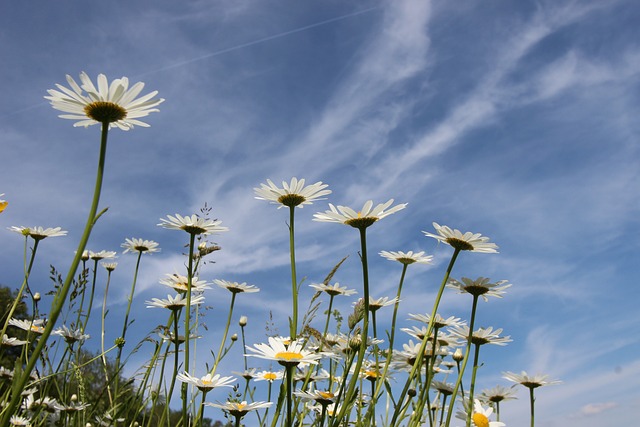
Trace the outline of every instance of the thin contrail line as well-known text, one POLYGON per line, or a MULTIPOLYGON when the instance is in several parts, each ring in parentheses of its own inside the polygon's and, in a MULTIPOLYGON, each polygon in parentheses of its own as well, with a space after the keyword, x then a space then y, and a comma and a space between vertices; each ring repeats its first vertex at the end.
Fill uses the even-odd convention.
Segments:
POLYGON ((381 6, 376 6, 370 8, 333 18, 280 33, 249 42, 244 43, 234 46, 213 52, 194 58, 176 63, 151 71, 140 74, 137 76, 143 76, 175 68, 213 57, 230 52, 269 41, 317 27, 367 13, 379 8, 381 6))

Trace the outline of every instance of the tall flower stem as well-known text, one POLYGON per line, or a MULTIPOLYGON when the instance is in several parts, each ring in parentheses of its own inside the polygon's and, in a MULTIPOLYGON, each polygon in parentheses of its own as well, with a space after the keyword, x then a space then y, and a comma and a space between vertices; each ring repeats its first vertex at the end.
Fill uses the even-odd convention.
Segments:
POLYGON ((535 417, 535 412, 534 405, 535 401, 534 396, 534 387, 529 387, 530 405, 530 427, 534 427, 535 425, 535 421, 534 423, 535 417))
POLYGON ((296 270, 295 251, 294 228, 294 224, 295 206, 290 206, 289 236, 290 242, 290 257, 291 269, 292 291, 292 300, 293 310, 290 331, 291 339, 295 340, 297 335, 298 313, 298 288, 296 270))
MULTIPOLYGON (((475 319, 478 299, 479 295, 473 295, 473 299, 471 315, 469 327, 469 334, 467 338, 467 343, 464 357, 452 395, 453 397, 449 405, 446 423, 445 426, 449 427, 453 413, 456 401, 455 396, 457 396, 468 361, 472 342, 475 319)), ((471 412, 467 413, 466 425, 469 426, 471 421, 471 412)), ((473 405, 473 401, 471 400, 473 396, 470 393, 469 400, 470 404, 473 405)))
POLYGON ((28 361, 22 373, 12 387, 12 395, 10 401, 3 411, 0 421, 1 426, 9 425, 9 419, 14 413, 22 398, 21 392, 25 387, 30 375, 46 345, 48 339, 63 308, 83 253, 85 249, 93 227, 99 216, 97 214, 103 179, 109 123, 104 121, 102 125, 99 158, 93 198, 85 227, 73 259, 61 288, 52 303, 47 325, 28 361))
MULTIPOLYGON (((192 290, 193 268, 194 257, 193 257, 196 233, 190 233, 187 279, 186 307, 185 312, 185 349, 184 368, 185 372, 189 372, 190 358, 190 342, 191 302, 192 290)), ((187 416, 188 398, 188 384, 183 382, 181 390, 181 394, 183 403, 182 407, 183 421, 184 425, 189 425, 189 421, 187 416)))
POLYGON ((457 258, 460 252, 460 249, 454 247, 454 252, 448 266, 435 299, 426 333, 422 341, 420 349, 418 351, 417 358, 410 372, 403 389, 397 401, 398 403, 393 415, 390 426, 397 426, 399 421, 398 419, 408 391, 414 379, 419 373, 419 371, 427 344, 434 327, 437 311, 444 289, 449 279, 450 274, 457 258))
POLYGON ((224 347, 227 337, 232 317, 233 310, 236 296, 236 292, 232 292, 232 297, 229 310, 226 326, 224 330, 223 337, 220 343, 220 347, 217 354, 216 353, 216 358, 213 366, 210 372, 212 375, 216 373, 217 367, 221 360, 224 352, 224 347))
POLYGON ((101 358, 105 375, 105 381, 107 386, 107 390, 110 406, 113 407, 113 396, 111 390, 111 383, 109 379, 108 365, 105 350, 104 340, 105 336, 106 305, 112 270, 108 270, 108 274, 105 289, 102 307, 101 326, 101 358))

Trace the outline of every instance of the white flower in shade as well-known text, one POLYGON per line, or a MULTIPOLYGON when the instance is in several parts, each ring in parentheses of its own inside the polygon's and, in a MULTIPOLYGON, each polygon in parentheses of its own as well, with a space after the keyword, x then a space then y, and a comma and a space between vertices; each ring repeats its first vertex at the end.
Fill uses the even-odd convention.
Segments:
POLYGON ((8 335, 4 334, 3 333, 2 340, 2 345, 11 346, 18 346, 22 345, 27 344, 27 341, 21 340, 15 337, 8 337, 8 335))
MULTIPOLYGON (((0 198, 0 213, 4 211, 6 208, 8 204, 8 202, 7 201, 0 198)), ((0 193, 0 197, 4 196, 4 193, 0 193)))
POLYGON ((418 252, 414 253, 413 251, 404 252, 400 251, 381 251, 379 254, 383 257, 389 260, 399 262, 405 265, 416 263, 427 264, 431 264, 434 256, 425 256, 423 251, 418 252))
POLYGON ((204 403, 208 406, 219 408, 226 412, 235 417, 242 417, 251 411, 260 409, 267 408, 272 405, 272 402, 256 402, 248 403, 245 401, 240 402, 227 402, 223 404, 219 404, 206 402, 204 403))
MULTIPOLYGON (((186 292, 188 289, 188 277, 183 275, 175 274, 167 274, 165 279, 159 279, 159 283, 172 288, 180 292, 186 292)), ((207 282, 202 280, 199 280, 198 277, 193 277, 191 281, 191 290, 194 292, 202 292, 207 289, 211 289, 207 282)))
POLYGON ((245 355, 269 360, 273 360, 284 366, 295 366, 299 365, 304 366, 308 364, 317 364, 322 355, 313 353, 303 349, 303 343, 296 340, 291 341, 270 337, 268 338, 269 344, 255 344, 253 348, 247 346, 247 350, 255 354, 247 354, 245 355))
POLYGON ((8 325, 17 327, 26 331, 30 331, 31 332, 39 335, 44 332, 44 328, 45 320, 43 319, 27 320, 23 320, 12 318, 8 321, 8 325))
MULTIPOLYGON (((154 298, 150 301, 146 301, 147 308, 166 308, 172 310, 179 310, 187 306, 187 298, 181 294, 177 294, 174 298, 170 295, 167 295, 167 299, 162 299, 154 298)), ((192 306, 201 304, 205 300, 203 296, 195 296, 195 295, 191 297, 190 305, 192 306)))
POLYGON ((150 240, 145 240, 137 238, 131 238, 133 239, 126 238, 124 243, 120 246, 125 249, 123 253, 131 252, 148 253, 155 253, 160 251, 159 245, 157 242, 150 240))
POLYGON ((431 381, 431 386, 436 390, 442 394, 446 396, 449 396, 453 394, 455 386, 453 383, 449 383, 442 381, 431 381))
POLYGON ((101 265, 109 272, 111 272, 115 270, 117 266, 117 264, 116 262, 108 263, 101 263, 101 265))
POLYGON ((60 118, 75 120, 74 127, 82 126, 86 127, 99 123, 109 124, 109 128, 116 127, 126 131, 136 126, 149 127, 147 123, 137 120, 159 110, 155 107, 165 100, 161 98, 155 98, 157 90, 141 97, 137 98, 144 87, 144 83, 138 82, 129 88, 129 81, 127 77, 113 80, 110 85, 105 74, 98 74, 97 89, 87 74, 83 71, 80 75, 80 86, 70 75, 65 76, 71 89, 56 83, 58 90, 52 89, 48 90, 49 96, 44 97, 50 101, 53 108, 70 114, 59 115, 60 118))
POLYGON ((92 405, 87 403, 83 403, 73 399, 77 395, 72 395, 71 400, 69 404, 65 404, 57 403, 56 405, 56 409, 61 412, 69 414, 76 413, 82 411, 92 405))
POLYGON ((475 280, 463 277, 460 282, 454 279, 450 279, 447 284, 447 287, 458 290, 461 293, 468 293, 475 296, 481 296, 487 302, 489 296, 501 298, 505 291, 507 289, 512 286, 507 280, 502 280, 494 283, 490 283, 490 279, 481 277, 475 280))
POLYGON ((63 337, 68 344, 72 344, 79 341, 83 342, 91 337, 87 334, 85 334, 80 330, 73 330, 69 329, 66 325, 63 325, 52 332, 53 335, 57 335, 63 337))
POLYGON ((228 231, 227 227, 219 226, 223 221, 200 217, 194 214, 190 216, 182 216, 176 213, 175 216, 168 215, 167 219, 161 218, 161 222, 157 225, 167 229, 182 230, 193 235, 206 235, 228 231))
POLYGON ((489 238, 478 233, 465 232, 464 234, 460 231, 456 229, 452 229, 447 226, 441 226, 434 222, 433 225, 438 234, 434 234, 423 231, 426 236, 434 238, 453 247, 455 249, 462 251, 468 251, 484 253, 497 253, 498 246, 494 243, 489 242, 489 238))
POLYGON ((271 383, 276 380, 281 380, 283 377, 283 372, 281 371, 270 371, 264 370, 255 374, 251 377, 256 381, 267 381, 271 383))
POLYGON ((314 221, 341 223, 360 229, 364 229, 381 219, 405 208, 407 204, 400 204, 388 209, 392 205, 394 200, 391 199, 385 203, 373 207, 373 202, 370 200, 365 203, 362 209, 358 212, 346 206, 336 206, 329 204, 330 210, 320 213, 314 214, 314 221))
POLYGON ((489 421, 489 417, 493 414, 493 408, 489 407, 483 408, 481 403, 478 399, 474 399, 474 407, 471 416, 472 421, 476 427, 501 427, 506 425, 502 422, 494 421, 489 421))
POLYGON ((194 377, 186 372, 176 374, 176 378, 181 381, 192 385, 198 388, 200 391, 207 392, 213 389, 213 388, 226 386, 227 387, 232 387, 236 379, 230 376, 226 377, 222 377, 218 374, 214 375, 208 374, 200 378, 194 377))
POLYGON ((334 403, 338 397, 335 394, 329 391, 311 390, 309 391, 295 391, 294 394, 299 397, 303 400, 309 401, 313 401, 321 405, 328 405, 334 403))
POLYGON ((334 285, 324 284, 314 284, 308 285, 315 289, 319 292, 324 292, 331 296, 335 296, 340 295, 349 296, 353 295, 357 293, 357 291, 353 289, 347 289, 347 287, 341 287, 337 281, 334 285))
POLYGON ((326 190, 327 184, 324 184, 320 181, 305 187, 305 180, 292 177, 290 184, 282 182, 283 188, 277 187, 271 180, 267 180, 267 184, 262 183, 259 188, 254 188, 256 199, 269 201, 275 204, 279 204, 279 208, 286 206, 289 207, 302 207, 318 200, 323 200, 322 196, 330 195, 332 190, 326 190))
MULTIPOLYGON (((172 344, 176 344, 176 340, 174 336, 173 332, 168 332, 167 334, 159 333, 158 334, 161 339, 166 342, 168 341, 174 343, 172 344)), ((178 335, 177 344, 181 344, 185 342, 185 336, 183 335, 178 335)), ((195 334, 190 334, 189 336, 191 341, 192 340, 198 339, 202 338, 202 336, 195 334)))
MULTIPOLYGON (((492 326, 487 328, 480 328, 474 331, 473 332, 471 339, 472 344, 478 345, 491 344, 503 346, 512 341, 509 336, 499 337, 503 330, 500 328, 493 330, 492 326)), ((469 336, 469 328, 466 324, 461 327, 451 327, 451 335, 458 338, 468 340, 469 336)))
MULTIPOLYGON (((454 316, 451 316, 447 318, 443 318, 441 315, 436 313, 433 325, 434 327, 439 329, 450 326, 461 326, 466 324, 466 322, 454 316)), ((409 320, 415 320, 429 325, 431 318, 431 314, 409 314, 409 320)))
POLYGON ((508 380, 522 385, 530 389, 532 389, 543 386, 559 384, 562 382, 558 380, 547 381, 548 375, 543 375, 539 374, 535 375, 529 375, 523 370, 520 375, 512 372, 504 372, 502 377, 508 380))
POLYGON ((28 427, 31 425, 29 419, 21 416, 16 415, 12 415, 9 422, 11 426, 16 426, 16 427, 20 426, 24 426, 28 427))
MULTIPOLYGON (((386 297, 377 298, 369 297, 369 311, 376 311, 383 307, 394 305, 398 301, 397 297, 390 298, 386 297)), ((357 302, 353 303, 353 306, 355 306, 362 302, 362 298, 361 297, 357 302)))
POLYGON ((45 396, 38 399, 35 399, 33 394, 26 396, 23 403, 21 407, 25 410, 34 411, 34 412, 42 410, 49 412, 54 412, 57 402, 55 399, 45 396))
POLYGON ((89 258, 96 261, 104 259, 111 259, 116 258, 117 252, 113 251, 109 251, 104 250, 97 252, 89 251, 89 258))
POLYGON ((259 292, 260 289, 253 285, 247 285, 246 282, 241 283, 228 281, 219 279, 214 279, 214 283, 215 283, 220 287, 228 290, 233 293, 252 293, 259 292))
POLYGON ((25 236, 29 236, 35 240, 39 241, 48 237, 54 237, 65 236, 67 235, 67 231, 61 229, 61 227, 49 228, 44 228, 39 226, 33 227, 14 226, 7 228, 11 231, 21 234, 25 236))
POLYGON ((493 388, 489 389, 484 389, 479 397, 486 402, 497 403, 508 400, 512 400, 517 399, 516 395, 516 391, 514 390, 515 384, 513 386, 508 388, 498 385, 493 388))

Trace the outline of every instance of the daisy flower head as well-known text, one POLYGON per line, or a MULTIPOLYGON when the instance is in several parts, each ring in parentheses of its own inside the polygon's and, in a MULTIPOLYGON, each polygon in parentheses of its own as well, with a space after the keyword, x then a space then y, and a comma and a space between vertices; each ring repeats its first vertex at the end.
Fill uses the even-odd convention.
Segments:
POLYGON ((323 284, 314 284, 308 285, 315 289, 319 292, 324 292, 331 296, 335 296, 340 295, 349 296, 353 295, 357 293, 357 291, 353 289, 348 289, 345 285, 345 287, 339 286, 341 285, 337 282, 332 285, 321 283, 323 284))
POLYGON ((89 251, 89 258, 96 261, 104 259, 111 259, 116 258, 117 252, 113 251, 110 251, 102 250, 98 252, 89 251))
POLYGON ((282 181, 283 188, 277 187, 272 181, 268 179, 266 184, 262 183, 259 188, 254 188, 255 196, 256 199, 269 201, 272 203, 281 205, 277 209, 285 206, 302 208, 306 205, 312 204, 312 202, 319 200, 323 200, 323 196, 331 194, 331 190, 325 190, 329 186, 320 181, 305 187, 305 180, 293 177, 289 183, 282 181))
POLYGON ((21 416, 16 415, 12 415, 10 418, 9 422, 11 426, 16 426, 16 427, 20 426, 24 426, 28 427, 31 425, 29 419, 21 416))
POLYGON ((373 200, 367 201, 359 212, 345 206, 339 206, 335 207, 333 204, 329 204, 330 210, 320 213, 314 214, 314 221, 340 223, 360 229, 365 229, 377 221, 383 218, 399 211, 405 208, 407 204, 400 204, 388 209, 392 205, 395 200, 391 199, 385 203, 373 207, 373 200))
POLYGON ((203 392, 207 392, 217 387, 232 387, 236 379, 230 376, 226 377, 222 377, 218 374, 213 375, 209 373, 200 378, 191 376, 187 372, 176 374, 176 378, 181 381, 193 385, 203 392))
POLYGON ((267 381, 271 383, 276 380, 281 380, 283 377, 283 372, 281 371, 271 371, 263 370, 263 371, 256 373, 253 374, 252 377, 255 381, 267 381))
POLYGON ((108 262, 104 262, 100 264, 109 272, 111 272, 115 270, 117 266, 118 263, 114 262, 106 263, 108 262))
POLYGON ((155 107, 165 100, 161 98, 155 98, 157 91, 152 92, 141 97, 137 98, 144 87, 144 83, 139 82, 130 87, 128 77, 114 79, 110 84, 104 74, 99 74, 97 80, 97 89, 86 72, 81 72, 79 85, 70 75, 65 76, 71 89, 56 83, 57 90, 53 89, 48 90, 49 96, 44 97, 50 101, 53 108, 69 114, 59 115, 60 118, 75 120, 74 127, 87 127, 98 123, 108 124, 109 128, 116 127, 126 131, 136 126, 149 127, 147 123, 137 120, 159 110, 155 107))
POLYGON ((62 326, 56 329, 51 334, 56 335, 63 337, 65 341, 69 344, 73 344, 78 341, 83 342, 91 337, 89 335, 84 333, 80 330, 74 330, 67 327, 66 325, 62 325, 62 326))
POLYGON ((175 216, 168 215, 166 219, 162 218, 160 220, 161 222, 157 225, 167 229, 182 230, 193 235, 206 235, 228 231, 228 228, 220 225, 223 221, 199 217, 198 215, 184 216, 184 217, 176 213, 175 216))
POLYGON ((219 279, 214 279, 214 283, 215 283, 220 287, 226 289, 235 294, 238 293, 252 293, 259 292, 260 289, 253 285, 247 285, 246 282, 241 283, 228 281, 219 279))
POLYGON ((160 251, 159 245, 157 242, 150 240, 145 240, 137 238, 131 238, 133 239, 126 238, 124 243, 120 246, 125 249, 123 253, 131 252, 148 253, 154 253, 160 251))
POLYGON ((1 199, 2 196, 4 196, 4 193, 0 193, 0 213, 4 211, 6 208, 8 204, 9 203, 5 200, 1 199))
POLYGON ((503 378, 508 380, 522 385, 530 389, 532 389, 543 386, 559 384, 562 382, 558 380, 547 381, 548 375, 537 374, 535 375, 529 375, 523 370, 520 375, 512 372, 507 372, 503 373, 503 378))
POLYGON ((517 399, 516 394, 514 388, 512 388, 516 386, 515 383, 513 386, 508 388, 498 385, 496 387, 489 389, 484 389, 481 393, 480 398, 487 402, 498 403, 502 401, 512 400, 517 399))
POLYGON ((283 366, 295 366, 299 365, 304 366, 308 364, 317 364, 322 355, 303 349, 303 343, 296 340, 291 341, 270 337, 268 338, 269 344, 255 344, 253 348, 247 346, 247 350, 255 354, 247 354, 245 355, 259 358, 276 361, 283 366))
POLYGON ((17 327, 23 330, 28 331, 40 335, 44 332, 45 320, 43 319, 23 320, 12 318, 8 321, 8 325, 17 327))
MULTIPOLYGON (((478 345, 491 344, 503 346, 512 341, 509 336, 499 337, 503 330, 504 329, 500 328, 494 330, 493 327, 481 328, 474 331, 471 336, 471 340, 472 344, 478 345)), ((469 326, 465 325, 458 327, 453 327, 451 330, 451 336, 466 340, 469 338, 469 326)))
MULTIPOLYGON (((434 327, 440 329, 445 327, 454 326, 461 326, 467 323, 454 316, 451 316, 447 318, 442 317, 440 314, 436 313, 435 318, 433 322, 434 327)), ((421 322, 427 324, 429 324, 431 320, 431 314, 409 314, 409 320, 413 320, 421 322)))
POLYGON ((478 399, 474 399, 474 405, 471 417, 471 419, 476 427, 501 427, 506 425, 502 422, 494 421, 489 421, 489 417, 493 414, 493 408, 489 407, 483 408, 481 403, 478 399))
POLYGON ((294 394, 303 400, 309 401, 313 401, 318 404, 325 406, 334 403, 336 400, 337 396, 333 393, 329 391, 311 390, 309 391, 295 391, 294 394))
POLYGON ((13 226, 8 228, 9 230, 32 238, 37 241, 44 239, 48 237, 54 237, 65 236, 67 235, 67 231, 61 229, 61 227, 49 228, 44 228, 39 226, 33 227, 13 226))
POLYGON ((15 337, 10 337, 6 334, 3 334, 2 339, 1 345, 12 346, 20 346, 28 343, 26 342, 28 341, 21 340, 15 337))
POLYGON ((501 299, 506 289, 512 286, 507 280, 502 280, 494 283, 490 283, 490 279, 481 277, 475 280, 463 277, 460 282, 453 278, 447 283, 447 287, 458 290, 461 293, 468 293, 474 296, 481 296, 487 302, 490 295, 501 299))
MULTIPOLYGON (((162 299, 154 298, 150 301, 146 301, 147 308, 166 308, 173 311, 183 309, 187 304, 187 299, 182 294, 178 294, 174 297, 170 296, 172 295, 167 295, 167 299, 162 299)), ((192 296, 190 303, 191 306, 202 304, 204 301, 204 296, 192 296)))
POLYGON ((489 242, 489 237, 483 236, 479 233, 475 233, 467 232, 463 233, 456 229, 452 229, 447 226, 442 226, 434 222, 433 225, 438 234, 434 234, 423 231, 426 236, 434 238, 439 241, 447 244, 460 251, 468 251, 484 253, 497 253, 498 246, 494 243, 489 242))
POLYGON ((390 298, 386 297, 377 298, 369 297, 369 311, 376 311, 383 307, 394 305, 395 303, 399 301, 397 297, 390 298))
POLYGON ((389 260, 399 262, 404 265, 409 265, 415 263, 428 264, 432 263, 433 256, 424 256, 424 251, 414 253, 413 251, 404 252, 400 251, 381 251, 379 254, 383 257, 389 260))
POLYGON ((223 404, 220 404, 205 402, 206 405, 213 407, 219 408, 233 416, 241 418, 249 412, 252 411, 264 408, 267 408, 272 405, 272 402, 256 402, 248 403, 245 401, 240 402, 227 402, 223 404))
MULTIPOLYGON (((172 288, 179 292, 185 292, 189 290, 189 286, 188 277, 183 275, 177 274, 167 274, 165 278, 159 280, 159 283, 172 288)), ((210 288, 206 281, 201 280, 197 277, 193 277, 191 281, 191 287, 190 289, 194 292, 202 292, 205 290, 210 288)))

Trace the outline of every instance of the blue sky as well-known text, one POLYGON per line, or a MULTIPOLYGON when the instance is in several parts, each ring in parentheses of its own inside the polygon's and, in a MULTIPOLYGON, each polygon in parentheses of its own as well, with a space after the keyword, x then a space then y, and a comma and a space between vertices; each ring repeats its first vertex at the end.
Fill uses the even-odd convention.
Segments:
MULTIPOLYGON (((0 7, 0 79, 4 93, 0 101, 0 192, 10 205, 0 217, 0 283, 17 287, 21 281, 23 241, 7 226, 62 226, 70 235, 41 244, 32 284, 47 291, 49 263, 65 271, 82 229, 93 188, 99 128, 73 128, 71 121, 60 119, 43 98, 47 90, 82 71, 146 82, 145 91, 157 90, 166 100, 147 121, 152 127, 110 132, 106 176, 101 205, 110 209, 94 229, 89 250, 119 250, 124 238, 137 237, 159 241, 163 252, 144 259, 136 300, 136 326, 141 330, 163 322, 163 313, 142 308, 145 300, 168 294, 157 279, 181 269, 185 235, 156 227, 160 216, 196 213, 206 203, 231 231, 214 238, 223 248, 205 268, 201 278, 246 281, 262 288, 261 294, 241 295, 235 313, 249 315, 254 343, 262 340, 269 309, 284 333, 289 304, 287 213, 254 198, 252 189, 269 178, 277 182, 297 177, 330 184, 329 202, 359 208, 366 200, 408 202, 408 208, 377 223, 369 231, 369 250, 423 250, 435 255, 435 265, 410 267, 401 309, 403 314, 428 312, 451 251, 420 233, 433 230, 432 221, 489 236, 501 247, 498 255, 462 254, 452 277, 507 279, 513 284, 504 299, 481 304, 478 325, 500 327, 515 341, 505 348, 488 349, 480 377, 483 389, 506 383, 501 371, 542 372, 564 384, 539 390, 537 405, 540 426, 631 425, 637 418, 640 351, 637 272, 640 237, 639 161, 640 65, 640 8, 635 1, 438 2, 420 1, 187 1, 151 0, 134 2, 4 2, 0 7)), ((299 277, 305 276, 303 300, 313 294, 306 284, 321 281, 337 260, 350 255, 335 280, 359 290, 358 232, 339 225, 311 222, 312 214, 327 209, 327 200, 297 211, 299 277)), ((114 320, 122 312, 136 257, 120 255, 110 302, 114 320)), ((371 263, 373 296, 393 296, 400 268, 377 256, 371 263)), ((206 341, 216 342, 228 294, 212 289, 206 341)), ((503 405, 503 420, 510 426, 526 425, 528 400, 522 389, 519 400, 503 405)), ((471 299, 447 291, 440 313, 468 318, 471 299)), ((209 350, 200 343, 203 364, 209 350)))

